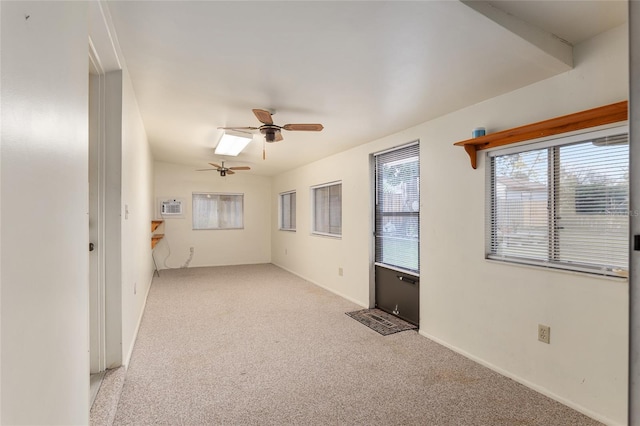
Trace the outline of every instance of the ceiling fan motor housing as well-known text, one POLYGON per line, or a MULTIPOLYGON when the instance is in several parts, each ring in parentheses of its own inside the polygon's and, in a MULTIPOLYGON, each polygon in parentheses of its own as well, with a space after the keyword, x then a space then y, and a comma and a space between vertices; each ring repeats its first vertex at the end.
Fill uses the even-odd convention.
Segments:
POLYGON ((276 140, 276 133, 281 130, 278 126, 272 125, 264 125, 260 127, 260 132, 265 135, 265 138, 266 142, 275 142, 276 140))

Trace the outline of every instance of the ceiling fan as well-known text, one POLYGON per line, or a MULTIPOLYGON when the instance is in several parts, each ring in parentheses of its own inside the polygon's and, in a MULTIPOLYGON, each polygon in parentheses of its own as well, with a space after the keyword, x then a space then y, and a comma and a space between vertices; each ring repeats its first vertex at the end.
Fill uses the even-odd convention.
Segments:
POLYGON ((249 166, 224 167, 224 161, 222 161, 222 166, 214 163, 207 163, 215 168, 201 169, 196 170, 199 171, 215 171, 219 172, 220 176, 223 177, 229 174, 233 174, 237 171, 242 170, 250 170, 249 166))
POLYGON ((319 131, 323 130, 323 124, 285 124, 284 126, 280 126, 273 123, 272 117, 273 113, 269 111, 260 109, 253 109, 252 111, 258 120, 263 124, 259 127, 218 127, 220 129, 240 131, 255 130, 259 130, 265 137, 266 142, 277 142, 283 140, 283 137, 281 131, 283 129, 289 131, 319 131))

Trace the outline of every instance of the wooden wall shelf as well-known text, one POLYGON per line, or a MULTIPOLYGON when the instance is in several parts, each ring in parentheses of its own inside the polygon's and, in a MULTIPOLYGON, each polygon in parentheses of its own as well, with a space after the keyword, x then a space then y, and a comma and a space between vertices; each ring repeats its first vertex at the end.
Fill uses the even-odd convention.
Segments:
POLYGON ((153 249, 158 242, 164 237, 164 234, 154 234, 151 239, 151 248, 153 249))
POLYGON ((163 222, 163 220, 152 220, 151 223, 151 232, 154 232, 163 222))
MULTIPOLYGON (((164 234, 153 234, 151 238, 151 248, 153 249, 156 245, 164 236, 164 234)), ((151 231, 152 233, 157 230, 157 228, 165 221, 161 220, 152 220, 151 223, 151 231)))
POLYGON ((477 151, 503 146, 520 142, 593 127, 624 121, 628 120, 628 101, 623 101, 617 103, 555 118, 515 128, 497 132, 455 143, 456 146, 462 146, 470 157, 472 169, 477 169, 477 151))

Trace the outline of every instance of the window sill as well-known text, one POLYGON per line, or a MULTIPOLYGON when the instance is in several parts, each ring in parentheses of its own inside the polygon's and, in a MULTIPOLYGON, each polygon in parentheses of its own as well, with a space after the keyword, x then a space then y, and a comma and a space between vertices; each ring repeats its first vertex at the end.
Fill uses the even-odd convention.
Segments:
POLYGON ((485 258, 484 260, 489 263, 502 265, 519 268, 531 269, 540 272, 544 271, 567 274, 586 278, 599 279, 621 283, 628 283, 628 277, 608 275, 587 272, 541 265, 537 265, 497 259, 485 258))
POLYGON ((296 230, 297 229, 286 229, 280 228, 277 230, 281 231, 290 232, 294 232, 295 234, 296 230))
POLYGON ((330 234, 327 233, 311 232, 311 236, 323 237, 326 238, 335 239, 339 240, 342 239, 342 235, 330 234))
POLYGON ((244 230, 244 227, 239 227, 241 228, 192 228, 192 231, 225 231, 244 230))

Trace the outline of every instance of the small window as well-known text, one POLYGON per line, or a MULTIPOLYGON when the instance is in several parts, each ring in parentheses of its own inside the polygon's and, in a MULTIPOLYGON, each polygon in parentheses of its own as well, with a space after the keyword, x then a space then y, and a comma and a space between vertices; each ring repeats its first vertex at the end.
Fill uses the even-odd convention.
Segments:
POLYGON ((236 229, 243 229, 243 194, 213 193, 193 193, 193 209, 192 214, 194 230, 236 229))
POLYGON ((296 231, 296 191, 291 191, 289 192, 281 193, 279 197, 280 199, 280 203, 279 207, 280 211, 279 230, 296 231))
POLYGON ((616 128, 587 133, 491 152, 490 171, 490 186, 487 193, 490 212, 488 216, 487 235, 488 258, 615 276, 627 276, 629 237, 629 142, 626 128, 616 128))
POLYGON ((339 237, 342 233, 341 212, 342 184, 339 182, 312 187, 313 217, 312 223, 313 223, 312 233, 322 235, 339 237))

